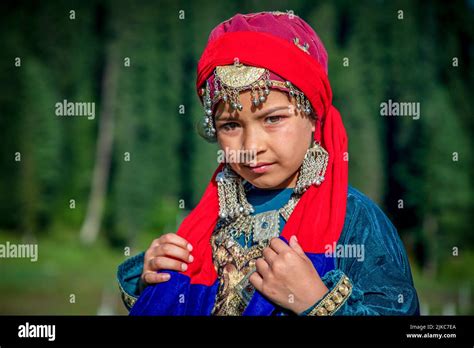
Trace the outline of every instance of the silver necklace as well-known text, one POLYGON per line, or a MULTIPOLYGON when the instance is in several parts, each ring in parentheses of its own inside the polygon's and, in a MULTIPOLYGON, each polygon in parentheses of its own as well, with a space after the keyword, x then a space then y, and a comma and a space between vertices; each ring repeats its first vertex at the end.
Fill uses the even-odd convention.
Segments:
POLYGON ((296 185, 289 200, 284 206, 279 209, 252 215, 254 212, 254 207, 247 201, 243 178, 236 174, 228 164, 225 165, 222 171, 217 174, 216 179, 218 187, 220 236, 231 236, 235 238, 244 233, 246 246, 252 236, 255 243, 264 244, 270 239, 279 235, 280 232, 279 215, 287 222, 290 216, 304 192, 313 184, 318 186, 322 184, 328 161, 328 154, 326 150, 319 145, 319 143, 313 142, 312 146, 308 149, 299 171, 296 185))

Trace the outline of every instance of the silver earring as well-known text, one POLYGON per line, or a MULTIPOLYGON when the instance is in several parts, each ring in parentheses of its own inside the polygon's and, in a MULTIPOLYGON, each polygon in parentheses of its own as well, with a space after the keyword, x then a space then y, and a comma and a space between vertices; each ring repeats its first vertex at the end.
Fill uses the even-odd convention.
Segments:
POLYGON ((210 83, 206 82, 206 87, 202 91, 204 111, 205 113, 204 119, 202 124, 204 132, 204 136, 211 141, 215 140, 216 136, 216 130, 214 126, 212 111, 212 101, 211 101, 209 84, 210 83))
POLYGON ((327 167, 329 156, 327 151, 317 142, 313 142, 312 146, 308 149, 306 153, 302 164, 300 168, 296 185, 294 191, 298 194, 302 194, 313 184, 318 186, 322 184, 327 167))
POLYGON ((235 219, 242 215, 247 216, 254 212, 254 209, 247 200, 241 177, 237 174, 226 164, 221 172, 217 173, 216 180, 218 187, 219 209, 219 217, 222 219, 235 219))

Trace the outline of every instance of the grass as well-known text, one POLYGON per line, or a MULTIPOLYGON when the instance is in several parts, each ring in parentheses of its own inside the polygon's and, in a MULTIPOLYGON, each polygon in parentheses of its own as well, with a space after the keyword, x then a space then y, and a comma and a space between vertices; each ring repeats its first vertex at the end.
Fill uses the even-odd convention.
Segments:
MULTIPOLYGON (((113 250, 100 241, 92 246, 84 246, 73 239, 44 237, 38 239, 38 260, 32 263, 30 259, 6 258, 0 259, 1 276, 0 281, 0 314, 77 315, 95 315, 105 299, 108 304, 108 313, 113 314, 126 314, 127 312, 122 305, 118 288, 115 278, 117 266, 126 258, 120 251, 113 250)), ((11 234, 0 233, 0 243, 21 244, 21 240, 11 234)))
POLYGON ((442 261, 436 274, 430 275, 423 273, 419 267, 414 267, 412 262, 412 269, 415 286, 417 290, 422 309, 425 309, 424 314, 437 315, 441 315, 446 311, 459 315, 474 315, 474 303, 473 299, 474 285, 474 253, 466 251, 461 255, 457 256, 449 256, 442 261))

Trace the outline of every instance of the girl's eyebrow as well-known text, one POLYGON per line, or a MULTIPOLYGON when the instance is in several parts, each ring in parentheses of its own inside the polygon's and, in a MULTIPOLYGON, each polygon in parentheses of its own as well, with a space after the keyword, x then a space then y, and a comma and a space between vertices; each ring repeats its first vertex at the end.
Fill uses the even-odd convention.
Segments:
MULTIPOLYGON (((261 113, 256 115, 254 119, 258 119, 263 117, 269 114, 282 109, 287 109, 290 107, 287 105, 278 105, 280 106, 275 106, 262 111, 261 113)), ((219 115, 216 115, 216 120, 214 121, 221 121, 234 120, 238 119, 236 117, 232 117, 228 115, 223 116, 223 113, 219 115)))

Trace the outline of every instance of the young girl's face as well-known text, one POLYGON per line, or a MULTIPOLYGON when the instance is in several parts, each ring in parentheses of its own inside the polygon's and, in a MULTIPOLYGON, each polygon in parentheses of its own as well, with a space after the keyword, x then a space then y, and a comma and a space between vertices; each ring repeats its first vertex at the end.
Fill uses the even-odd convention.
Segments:
POLYGON ((240 162, 229 163, 235 172, 255 186, 262 189, 295 187, 298 170, 311 143, 315 125, 314 119, 297 109, 286 93, 272 89, 265 102, 256 107, 252 104, 250 91, 240 92, 240 101, 243 107, 242 111, 231 109, 229 103, 219 103, 216 114, 217 140, 222 150, 229 154, 227 158, 237 158, 236 153, 252 153, 257 157, 240 162), (234 155, 228 152, 232 151, 234 155))

